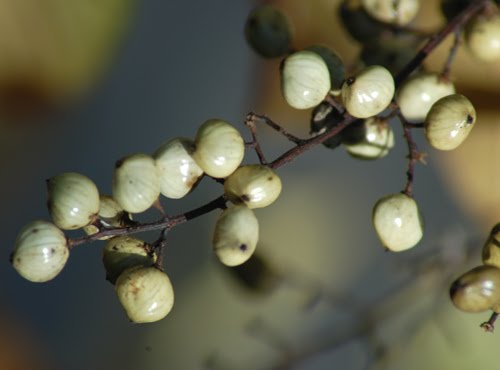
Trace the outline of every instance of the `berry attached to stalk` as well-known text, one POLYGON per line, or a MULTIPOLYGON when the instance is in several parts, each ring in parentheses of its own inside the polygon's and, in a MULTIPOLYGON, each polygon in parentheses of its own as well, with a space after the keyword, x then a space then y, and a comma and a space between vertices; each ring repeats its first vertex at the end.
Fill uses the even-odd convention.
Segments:
POLYGON ((374 206, 372 219, 377 234, 381 242, 388 250, 396 252, 404 251, 413 247, 420 241, 423 235, 423 229, 420 215, 417 204, 414 199, 405 194, 398 193, 386 196, 380 199, 374 206))
POLYGON ((26 279, 33 282, 46 282, 52 279, 59 274, 64 267, 69 256, 69 251, 66 238, 63 232, 53 224, 49 222, 41 220, 37 220, 26 225, 20 232, 16 240, 14 248, 11 257, 11 263, 18 273, 26 279))
POLYGON ((371 160, 385 157, 394 146, 394 134, 392 128, 386 120, 375 117, 371 117, 367 119, 355 121, 342 132, 342 143, 345 147, 348 153, 352 156, 359 159, 371 160))

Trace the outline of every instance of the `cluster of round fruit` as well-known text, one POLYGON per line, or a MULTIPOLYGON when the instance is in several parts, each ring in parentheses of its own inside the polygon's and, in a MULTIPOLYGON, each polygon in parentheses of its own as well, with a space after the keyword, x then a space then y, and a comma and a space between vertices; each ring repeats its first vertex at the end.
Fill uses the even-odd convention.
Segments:
POLYGON ((500 223, 493 227, 483 247, 482 254, 483 265, 478 266, 463 274, 452 283, 450 290, 450 296, 453 303, 457 308, 466 312, 481 312, 491 310, 496 313, 500 313, 500 223))
MULTIPOLYGON (((395 101, 394 109, 399 109, 406 122, 423 123, 426 138, 431 146, 440 150, 452 150, 459 146, 469 134, 476 119, 475 109, 467 98, 455 93, 454 85, 439 73, 422 71, 410 77, 396 90, 393 76, 387 68, 379 65, 368 66, 349 77, 345 78, 343 64, 340 57, 333 51, 321 46, 313 46, 300 51, 290 52, 291 28, 283 13, 268 5, 263 5, 252 12, 247 23, 246 33, 249 43, 260 54, 267 57, 286 56, 281 64, 281 88, 283 96, 289 105, 297 109, 313 108, 311 123, 311 134, 319 135, 341 123, 345 118, 345 113, 357 119, 338 134, 322 143, 330 149, 342 144, 352 156, 364 159, 376 159, 387 155, 394 144, 394 135, 388 120, 377 116, 385 111, 395 101), (324 100, 339 98, 337 105, 324 100)), ((419 242, 422 236, 422 223, 416 202, 409 194, 392 194, 379 200, 374 207, 373 222, 378 236, 384 246, 391 251, 401 251, 411 248, 419 242)), ((368 1, 361 1, 363 8, 356 11, 364 11, 379 21, 403 25, 413 19, 418 9, 418 1, 368 1)))
MULTIPOLYGON (((192 190, 204 174, 219 179, 224 178, 224 189, 226 197, 234 204, 222 212, 216 223, 213 239, 213 248, 220 261, 229 266, 239 265, 247 260, 255 250, 259 236, 257 219, 251 209, 264 207, 274 202, 281 192, 281 180, 272 169, 264 165, 241 165, 245 150, 245 144, 239 132, 231 124, 219 119, 213 119, 205 122, 199 129, 194 141, 186 138, 176 138, 165 143, 151 156, 143 153, 130 155, 118 161, 113 172, 112 196, 100 195, 94 182, 84 175, 76 173, 64 173, 48 179, 48 207, 53 222, 38 220, 24 226, 17 239, 10 259, 14 267, 24 278, 34 282, 46 282, 58 275, 66 264, 71 246, 71 241, 67 239, 62 230, 73 230, 83 228, 88 235, 111 229, 127 227, 132 223, 130 214, 144 212, 158 201, 160 194, 173 199, 182 198, 192 190)), ((157 249, 142 240, 125 235, 111 237, 103 235, 100 239, 108 239, 103 250, 103 258, 107 279, 115 286, 116 292, 130 320, 137 322, 150 322, 159 320, 169 313, 173 304, 173 290, 169 278, 157 263, 157 249)))

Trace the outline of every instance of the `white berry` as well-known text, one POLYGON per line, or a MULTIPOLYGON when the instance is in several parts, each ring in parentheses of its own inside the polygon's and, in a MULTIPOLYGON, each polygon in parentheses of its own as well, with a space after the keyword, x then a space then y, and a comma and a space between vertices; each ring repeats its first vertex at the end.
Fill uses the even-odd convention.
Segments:
POLYGON ((500 15, 493 15, 487 18, 483 16, 478 16, 471 20, 465 29, 464 36, 465 45, 473 57, 474 57, 478 60, 486 62, 493 62, 500 59, 500 15))
POLYGON ((373 223, 377 234, 382 244, 389 250, 396 252, 403 251, 413 247, 420 241, 423 235, 423 230, 419 211, 416 202, 410 197, 404 194, 399 193, 386 196, 379 200, 376 204, 373 211, 373 223))
POLYGON ((99 208, 99 195, 98 190, 94 182, 87 177, 78 173, 68 172, 53 177, 47 180, 48 198, 48 207, 53 221, 59 228, 67 230, 77 229, 87 225, 91 222, 98 212, 99 208))
POLYGON ((466 139, 473 127, 476 120, 476 112, 471 102, 465 96, 458 94, 454 94, 442 98, 433 105, 427 115, 424 126, 426 137, 431 146, 440 150, 452 150, 456 148, 466 139))
MULTIPOLYGON (((387 121, 375 117, 371 117, 362 121, 356 131, 359 130, 359 136, 352 141, 349 141, 343 138, 343 144, 349 154, 356 158, 370 160, 385 157, 394 146, 394 134, 391 127, 387 121)), ((355 122, 353 125, 359 124, 355 122)))
POLYGON ((349 78, 343 83, 341 91, 341 98, 348 113, 357 118, 367 118, 378 114, 388 107, 393 97, 395 88, 393 77, 387 69, 381 66, 373 65, 362 70, 357 74, 349 78))
POLYGON ((146 323, 159 321, 165 317, 171 310, 174 303, 174 293, 172 285, 167 275, 163 272, 154 267, 148 267, 138 266, 126 270, 119 276, 116 282, 115 289, 119 300, 125 310, 128 317, 132 322, 139 323, 146 323))
POLYGON ((138 153, 129 156, 117 162, 114 170, 112 191, 113 197, 122 208, 127 212, 136 213, 142 212, 150 208, 160 195, 160 177, 154 159, 146 154, 138 153))
POLYGON ((160 191, 165 197, 173 199, 180 199, 189 193, 203 174, 203 171, 195 161, 192 156, 194 149, 194 144, 190 139, 184 138, 175 138, 161 145, 153 155, 160 175, 160 191))
POLYGON ((257 219, 252 210, 243 205, 235 205, 222 212, 217 221, 214 232, 213 239, 213 249, 220 261, 227 266, 236 266, 242 264, 250 258, 256 248, 259 236, 259 227, 257 219))
POLYGON ((284 97, 288 104, 297 109, 306 109, 314 107, 323 101, 330 89, 330 76, 327 65, 324 61, 318 54, 311 51, 299 51, 288 56, 283 62, 281 68, 281 90, 284 97))
MULTIPOLYGON (((120 227, 124 225, 126 219, 130 219, 130 215, 122 209, 122 208, 111 196, 107 195, 100 195, 100 202, 99 211, 97 215, 100 221, 104 226, 111 227, 120 227)), ((88 235, 92 235, 99 232, 99 228, 93 224, 91 224, 84 227, 83 229, 88 235)), ((99 240, 105 240, 110 238, 110 236, 100 237, 99 240)))
POLYGON ((418 12, 419 8, 419 0, 401 0, 397 1, 391 0, 361 0, 362 5, 368 14, 374 18, 382 22, 399 25, 400 26, 406 25, 414 19, 418 12))
POLYGON ((243 139, 238 131, 231 125, 227 122, 219 119, 211 119, 207 121, 198 129, 195 141, 195 151, 192 156, 200 168, 208 175, 217 178, 222 178, 226 177, 236 170, 240 164, 244 156, 245 147, 243 139))
POLYGON ((28 224, 22 229, 17 238, 15 244, 11 257, 11 262, 18 273, 26 279, 35 282, 45 282, 50 280, 59 274, 64 267, 69 256, 69 251, 66 238, 63 232, 53 224, 49 222, 41 220, 37 220, 28 224))
POLYGON ((434 103, 441 98, 455 93, 455 88, 453 84, 450 80, 441 77, 439 74, 431 72, 423 72, 413 76, 406 80, 396 94, 396 99, 403 115, 408 121, 415 122, 420 122, 424 121, 427 114, 434 103))
POLYGON ((224 181, 224 190, 229 200, 236 204, 243 203, 249 208, 260 208, 265 207, 273 203, 278 197, 282 188, 281 178, 269 167, 262 165, 247 165, 239 168, 224 181))

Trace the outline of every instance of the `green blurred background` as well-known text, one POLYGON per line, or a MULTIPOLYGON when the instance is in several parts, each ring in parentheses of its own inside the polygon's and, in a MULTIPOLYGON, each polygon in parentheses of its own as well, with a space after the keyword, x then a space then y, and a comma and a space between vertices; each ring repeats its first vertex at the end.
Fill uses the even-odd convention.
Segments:
MULTIPOLYGON (((402 254, 385 253, 376 238, 370 219, 372 206, 380 197, 404 188, 407 150, 399 125, 395 124, 396 146, 387 158, 372 162, 357 161, 341 150, 314 149, 279 171, 285 188, 274 205, 256 212, 262 228, 258 252, 278 277, 278 283, 255 290, 248 289, 214 258, 209 244, 217 211, 176 228, 169 234, 165 268, 173 283, 176 295, 174 309, 162 322, 139 326, 128 322, 101 267, 101 242, 75 248, 62 274, 47 284, 33 284, 20 278, 7 261, 18 232, 25 223, 37 218, 47 219, 45 179, 61 172, 78 171, 92 178, 103 193, 111 192, 111 173, 115 160, 134 152, 152 153, 162 142, 176 136, 193 137, 198 126, 207 119, 218 117, 232 122, 249 138, 242 123, 249 110, 266 114, 300 136, 308 136, 309 112, 298 112, 286 106, 279 92, 278 60, 263 61, 244 43, 243 28, 247 14, 259 2, 249 1, 75 0, 22 1, 0 0, 0 148, 3 246, 0 261, 0 369, 190 369, 268 369, 281 365, 296 369, 497 369, 499 334, 483 334, 477 327, 489 314, 471 315, 456 311, 448 300, 448 284, 468 268, 479 263, 481 245, 498 216, 500 178, 496 166, 500 157, 497 106, 500 67, 476 64, 461 51, 452 74, 459 90, 479 106, 478 125, 462 148, 450 153, 439 153, 427 147, 419 132, 416 136, 421 149, 429 152, 428 166, 417 166, 415 193, 426 223, 425 239, 414 249, 402 254)), ((295 26, 295 48, 321 42, 338 50, 348 67, 354 65, 360 47, 341 29, 336 15, 337 0, 286 0, 273 2, 289 15, 295 26)), ((205 180, 184 200, 163 202, 172 215, 196 207, 220 194, 220 186, 205 180)), ((281 154, 290 145, 267 128, 261 128, 262 143, 269 159, 281 154)), ((442 25, 437 1, 425 2, 416 24, 430 30, 442 25)), ((438 71, 450 42, 428 64, 438 71)), ((246 163, 256 162, 255 154, 248 153, 246 163)), ((155 234, 143 236, 154 241, 155 234)))

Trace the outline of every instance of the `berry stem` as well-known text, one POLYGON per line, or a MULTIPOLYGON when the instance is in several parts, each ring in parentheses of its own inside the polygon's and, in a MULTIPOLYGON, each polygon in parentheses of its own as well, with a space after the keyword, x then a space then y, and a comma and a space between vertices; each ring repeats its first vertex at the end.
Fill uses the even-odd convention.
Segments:
POLYGON ((491 334, 494 330, 494 325, 497 318, 499 314, 495 312, 493 312, 490 317, 488 321, 481 324, 480 327, 486 332, 490 332, 491 334))

